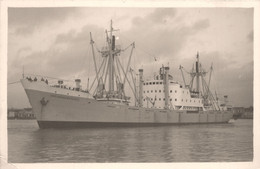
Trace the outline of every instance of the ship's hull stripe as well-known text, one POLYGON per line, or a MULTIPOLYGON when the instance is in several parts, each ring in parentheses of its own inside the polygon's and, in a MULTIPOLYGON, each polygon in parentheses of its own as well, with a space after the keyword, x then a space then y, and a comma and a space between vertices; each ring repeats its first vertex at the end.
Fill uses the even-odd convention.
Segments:
MULTIPOLYGON (((163 126, 182 125, 198 125, 198 123, 131 123, 113 122, 77 122, 65 121, 67 122, 61 121, 37 121, 40 128, 44 129, 45 128, 92 128, 90 127, 94 128, 113 127, 144 127, 163 126)), ((227 122, 207 122, 203 123, 199 123, 200 125, 211 124, 215 124, 220 123, 218 124, 225 123, 229 123, 227 122)))

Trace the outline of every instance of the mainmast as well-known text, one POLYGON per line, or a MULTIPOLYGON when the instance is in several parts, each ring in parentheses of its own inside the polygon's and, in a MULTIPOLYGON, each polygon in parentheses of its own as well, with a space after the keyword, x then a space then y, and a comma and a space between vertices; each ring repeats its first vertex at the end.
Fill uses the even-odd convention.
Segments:
MULTIPOLYGON (((210 74, 208 83, 206 82, 205 77, 207 73, 202 67, 199 61, 199 51, 196 56, 195 71, 193 66, 192 70, 189 73, 191 77, 191 79, 189 87, 191 93, 191 97, 201 98, 203 99, 203 103, 205 107, 211 107, 216 110, 220 109, 216 102, 216 100, 210 90, 210 86, 212 70, 213 70, 212 65, 211 66, 210 70, 210 74), (196 86, 193 89, 193 83, 195 79, 196 86)), ((181 71, 183 68, 181 65, 180 67, 181 71)), ((184 82, 185 84, 185 81, 184 82)))

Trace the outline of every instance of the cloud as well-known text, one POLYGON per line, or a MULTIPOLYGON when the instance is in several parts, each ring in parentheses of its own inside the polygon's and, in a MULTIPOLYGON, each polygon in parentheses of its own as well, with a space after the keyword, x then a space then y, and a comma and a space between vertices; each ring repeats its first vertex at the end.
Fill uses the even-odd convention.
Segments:
POLYGON ((207 19, 202 19, 204 20, 200 20, 194 23, 196 24, 193 25, 193 29, 198 30, 204 29, 210 26, 209 20, 207 19))
POLYGON ((8 8, 8 24, 10 30, 14 27, 15 27, 15 33, 19 35, 25 35, 32 34, 36 29, 41 27, 43 25, 47 25, 51 24, 55 22, 61 22, 69 18, 70 17, 78 16, 79 13, 77 9, 69 7, 65 8, 66 7, 58 8, 47 8, 49 7, 43 8, 37 8, 39 7, 31 8, 16 8, 10 7, 12 8, 8 8))
POLYGON ((247 38, 249 42, 253 42, 254 38, 254 34, 253 30, 251 31, 247 34, 247 38))
MULTIPOLYGON (((16 56, 17 56, 16 60, 10 63, 8 71, 9 79, 14 79, 14 78, 20 70, 21 64, 26 68, 26 72, 36 74, 41 74, 46 76, 57 77, 62 78, 63 77, 67 78, 77 74, 82 71, 86 74, 88 70, 86 66, 92 57, 90 45, 90 32, 93 31, 93 35, 100 34, 104 33, 103 29, 96 26, 91 25, 87 25, 82 28, 80 32, 76 32, 75 30, 71 30, 66 33, 64 33, 57 35, 54 41, 47 50, 41 51, 27 52, 25 51, 30 51, 30 48, 23 48, 17 51, 16 56), (20 54, 25 52, 26 56, 20 54)), ((101 37, 97 37, 97 41, 99 41, 101 37)))
POLYGON ((176 15, 176 11, 177 13, 176 9, 170 8, 156 8, 154 12, 147 16, 147 20, 148 19, 154 22, 155 23, 162 23, 167 22, 167 19, 171 19, 175 17, 176 15))
MULTIPOLYGON (((252 25, 250 19, 253 14, 246 16, 239 10, 233 9, 221 11, 217 9, 204 9, 199 13, 192 9, 187 10, 179 9, 161 8, 155 9, 136 9, 127 8, 127 14, 123 8, 118 14, 114 10, 118 11, 118 8, 112 10, 109 8, 89 8, 83 12, 81 8, 44 8, 39 8, 41 13, 37 13, 38 9, 30 8, 27 9, 23 8, 9 8, 8 53, 8 81, 14 81, 21 77, 22 65, 24 65, 26 73, 31 73, 67 79, 72 79, 76 76, 87 77, 95 75, 90 44, 89 32, 91 32, 95 43, 95 48, 99 48, 106 44, 105 39, 104 28, 109 25, 109 16, 117 15, 119 19, 115 20, 115 28, 121 30, 114 33, 121 38, 117 41, 124 48, 134 41, 136 47, 133 53, 132 61, 130 66, 136 70, 143 66, 145 75, 151 77, 159 68, 163 64, 170 64, 170 72, 177 81, 182 81, 181 74, 178 69, 180 64, 184 66, 188 72, 191 68, 197 51, 199 49, 201 62, 207 71, 213 61, 215 78, 221 93, 230 95, 230 100, 235 99, 236 105, 250 105, 252 102, 253 91, 252 87, 253 81, 253 43, 247 43, 253 41, 253 34, 252 25), (225 19, 226 13, 230 13, 231 18, 225 19), (84 13, 84 19, 75 17, 84 13), (234 27, 228 27, 231 22, 234 27), (28 37, 16 35, 30 35, 28 37), (89 13, 96 14, 90 16, 89 13)), ((129 53, 123 52, 120 57, 123 65, 127 64, 129 53)), ((101 64, 101 58, 96 51, 97 64, 101 64)))
POLYGON ((132 24, 135 26, 144 26, 155 27, 162 24, 166 24, 175 18, 177 11, 176 9, 170 8, 157 8, 152 12, 143 17, 141 16, 134 17, 132 20, 132 24))
MULTIPOLYGON (((142 18, 140 17, 133 18, 132 23, 133 21, 133 26, 131 30, 125 34, 132 38, 136 43, 137 49, 142 48, 150 52, 145 53, 152 53, 152 56, 144 58, 144 62, 148 61, 147 59, 155 57, 157 58, 161 58, 161 60, 176 60, 180 58, 178 55, 179 53, 185 45, 188 40, 194 35, 195 35, 201 31, 206 29, 211 26, 208 19, 199 20, 192 24, 188 25, 180 23, 175 24, 179 26, 171 26, 170 22, 173 22, 175 18, 171 18, 173 21, 169 21, 169 25, 165 26, 165 24, 154 24, 148 19, 153 13, 142 18)), ((175 16, 176 14, 172 15, 175 16)))

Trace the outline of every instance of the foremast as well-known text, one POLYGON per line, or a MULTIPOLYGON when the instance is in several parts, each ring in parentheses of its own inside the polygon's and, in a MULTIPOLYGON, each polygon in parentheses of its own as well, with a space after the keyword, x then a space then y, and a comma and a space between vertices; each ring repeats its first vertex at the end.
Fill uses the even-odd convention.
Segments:
POLYGON ((125 82, 127 81, 135 97, 137 98, 136 92, 131 85, 129 79, 128 81, 127 75, 129 71, 131 58, 135 44, 134 42, 125 49, 121 49, 121 45, 116 45, 116 36, 112 33, 119 30, 114 29, 112 20, 111 19, 110 28, 109 32, 106 30, 106 45, 102 49, 97 51, 101 54, 103 60, 100 67, 97 66, 96 61, 94 47, 94 41, 90 32, 90 43, 92 47, 92 51, 95 68, 96 76, 95 80, 97 80, 97 87, 93 94, 96 99, 101 100, 115 100, 123 102, 129 102, 130 98, 125 95, 125 82), (120 61, 119 57, 121 53, 129 48, 131 46, 131 50, 127 65, 128 66, 124 69, 120 61), (108 78, 108 83, 106 82, 108 78))

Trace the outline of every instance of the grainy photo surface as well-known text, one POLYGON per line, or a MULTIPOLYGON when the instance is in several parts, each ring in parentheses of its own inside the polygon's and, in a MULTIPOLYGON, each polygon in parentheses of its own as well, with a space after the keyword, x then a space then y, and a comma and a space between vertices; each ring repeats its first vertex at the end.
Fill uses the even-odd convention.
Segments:
POLYGON ((253 112, 254 36, 254 8, 162 8, 88 7, 8 7, 7 103, 8 163, 64 163, 145 162, 253 162, 253 112))

